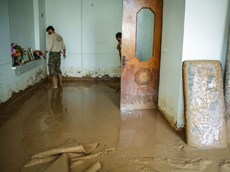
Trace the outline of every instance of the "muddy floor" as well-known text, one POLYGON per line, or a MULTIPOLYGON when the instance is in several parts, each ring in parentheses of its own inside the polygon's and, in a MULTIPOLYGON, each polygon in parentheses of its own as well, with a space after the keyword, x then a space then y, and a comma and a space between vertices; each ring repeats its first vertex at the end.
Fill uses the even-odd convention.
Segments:
MULTIPOLYGON (((103 147, 116 147, 114 150, 103 156, 95 158, 93 161, 99 161, 102 165, 102 171, 115 172, 197 172, 201 171, 208 172, 225 172, 230 171, 230 149, 208 150, 198 150, 186 145, 182 136, 174 132, 165 120, 157 110, 142 110, 128 111, 121 113, 119 109, 119 84, 115 83, 107 84, 104 83, 70 82, 64 84, 63 89, 52 90, 48 84, 44 83, 37 87, 37 89, 6 110, 1 115, 10 116, 7 120, 1 121, 0 130, 0 172, 19 172, 23 166, 27 163, 33 154, 59 146, 71 137, 81 144, 85 144, 95 142, 100 142, 103 147)), ((230 125, 228 120, 228 126, 230 125)))

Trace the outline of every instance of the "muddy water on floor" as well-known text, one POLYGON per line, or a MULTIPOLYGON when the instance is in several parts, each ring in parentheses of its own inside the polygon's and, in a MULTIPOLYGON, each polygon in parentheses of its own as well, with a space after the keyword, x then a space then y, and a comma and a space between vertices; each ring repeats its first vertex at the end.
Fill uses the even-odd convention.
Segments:
POLYGON ((30 158, 34 154, 60 145, 70 138, 74 138, 79 143, 85 144, 86 143, 98 142, 107 147, 115 147, 115 150, 101 157, 96 158, 95 161, 98 160, 102 163, 103 171, 120 172, 146 172, 155 171, 166 172, 170 171, 175 172, 192 172, 203 171, 205 172, 230 171, 230 152, 229 148, 216 150, 199 150, 190 147, 185 144, 181 136, 175 133, 156 110, 128 111, 121 113, 119 109, 119 93, 114 84, 90 83, 79 82, 77 83, 66 83, 62 89, 53 90, 46 84, 41 85, 38 89, 7 110, 4 114, 11 116, 8 120, 3 122, 0 127, 0 172, 18 172, 22 167, 30 158))

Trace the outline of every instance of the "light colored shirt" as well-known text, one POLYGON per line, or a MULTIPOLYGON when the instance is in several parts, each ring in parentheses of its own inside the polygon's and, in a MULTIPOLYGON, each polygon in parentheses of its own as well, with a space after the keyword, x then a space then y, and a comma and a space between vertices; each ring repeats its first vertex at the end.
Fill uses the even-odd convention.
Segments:
POLYGON ((55 33, 53 33, 49 35, 48 36, 48 46, 47 51, 56 52, 60 52, 64 50, 65 48, 66 50, 66 46, 65 46, 63 38, 58 34, 54 32, 55 33))

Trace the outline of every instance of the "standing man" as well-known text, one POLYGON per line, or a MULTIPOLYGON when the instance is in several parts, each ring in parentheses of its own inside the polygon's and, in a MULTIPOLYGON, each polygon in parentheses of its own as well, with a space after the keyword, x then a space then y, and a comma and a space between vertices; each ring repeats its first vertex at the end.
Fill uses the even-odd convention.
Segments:
POLYGON ((117 47, 117 48, 119 52, 120 60, 120 65, 121 63, 121 50, 122 38, 122 34, 123 33, 119 32, 118 33, 117 32, 115 36, 118 42, 117 47))
POLYGON ((48 46, 45 52, 44 53, 44 57, 49 52, 48 66, 49 70, 49 74, 51 77, 52 82, 52 86, 55 90, 56 89, 58 85, 58 80, 59 82, 59 86, 62 86, 62 73, 60 68, 61 64, 61 53, 63 53, 63 57, 66 58, 66 46, 65 46, 63 38, 59 34, 55 33, 55 29, 51 26, 48 26, 46 30, 46 31, 48 34, 48 46))

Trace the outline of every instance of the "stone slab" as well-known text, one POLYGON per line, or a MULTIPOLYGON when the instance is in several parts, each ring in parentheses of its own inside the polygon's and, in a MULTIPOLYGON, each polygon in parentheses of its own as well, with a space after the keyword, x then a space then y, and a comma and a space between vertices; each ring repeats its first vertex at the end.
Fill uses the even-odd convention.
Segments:
POLYGON ((227 147, 227 142, 225 118, 225 111, 223 89, 223 82, 221 69, 221 65, 219 61, 205 60, 198 60, 194 61, 185 61, 183 64, 183 80, 184 94, 185 108, 186 130, 186 140, 188 145, 198 148, 202 148, 206 149, 213 148, 223 148, 227 147))
POLYGON ((225 97, 226 113, 227 117, 230 119, 230 36, 229 34, 228 50, 226 63, 225 72, 225 97))

